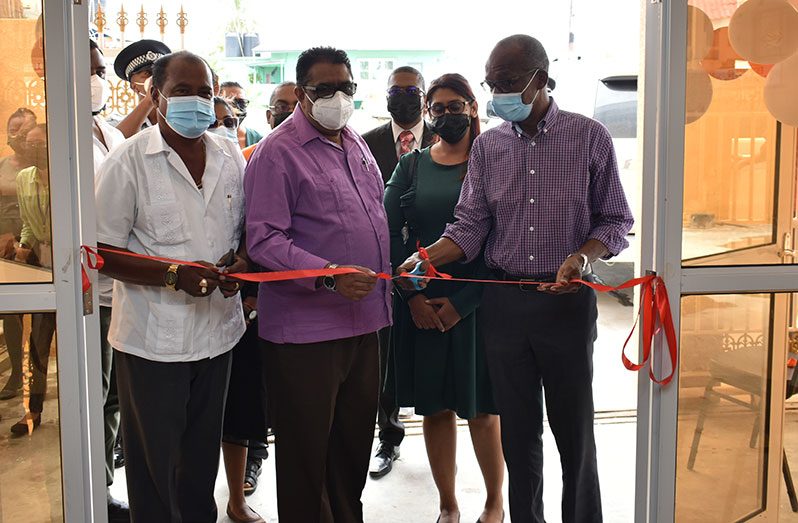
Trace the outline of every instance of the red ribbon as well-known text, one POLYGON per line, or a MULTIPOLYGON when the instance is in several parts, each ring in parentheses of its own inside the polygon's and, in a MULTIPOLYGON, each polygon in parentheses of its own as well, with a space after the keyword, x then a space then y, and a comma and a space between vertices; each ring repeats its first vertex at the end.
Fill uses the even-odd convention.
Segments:
MULTIPOLYGON (((621 356, 623 364, 628 370, 639 371, 649 362, 649 376, 652 381, 663 386, 671 382, 675 373, 678 359, 678 346, 666 286, 661 277, 652 274, 629 280, 617 286, 608 286, 580 279, 570 281, 584 285, 598 292, 609 292, 641 286, 640 303, 637 318, 623 346, 621 356), (653 337, 663 331, 667 343, 670 362, 670 372, 662 378, 657 378, 654 374, 651 359, 653 337), (626 355, 626 348, 642 315, 643 321, 643 341, 642 360, 638 363, 632 362, 626 355)), ((225 276, 243 281, 256 283, 275 282, 356 273, 357 269, 345 267, 334 268, 250 273, 232 273, 225 276)), ((197 263, 155 256, 149 256, 128 251, 109 248, 94 248, 82 245, 82 250, 86 255, 87 264, 90 269, 101 269, 104 263, 99 251, 138 258, 197 267, 204 267, 197 263)), ((424 275, 411 275, 403 272, 399 277, 475 283, 520 285, 519 281, 457 278, 438 271, 429 263, 424 275)), ((83 265, 82 271, 84 293, 90 288, 90 281, 83 265)), ((429 256, 425 248, 419 246, 419 257, 424 261, 429 261, 429 256)), ((388 273, 377 273, 377 278, 388 280, 395 279, 388 273)), ((538 285, 544 282, 523 281, 524 285, 538 285)))
POLYGON ((82 290, 84 294, 89 291, 91 287, 91 282, 86 269, 87 265, 90 269, 99 270, 103 267, 104 261, 97 251, 98 250, 88 246, 81 246, 81 262, 82 290), (86 259, 85 264, 83 261, 84 254, 86 259))
POLYGON ((431 278, 452 280, 451 275, 439 272, 433 265, 430 261, 430 258, 427 249, 420 245, 420 241, 417 241, 417 249, 420 259, 427 262, 427 268, 425 272, 424 278, 431 278))

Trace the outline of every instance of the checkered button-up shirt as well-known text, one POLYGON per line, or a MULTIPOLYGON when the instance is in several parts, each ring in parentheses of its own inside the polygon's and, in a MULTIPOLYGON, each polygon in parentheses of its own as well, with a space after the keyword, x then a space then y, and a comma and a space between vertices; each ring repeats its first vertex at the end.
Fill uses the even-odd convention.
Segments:
POLYGON ((621 185, 612 140, 606 128, 591 118, 559 110, 552 98, 549 109, 539 125, 537 134, 532 138, 511 123, 505 123, 480 135, 473 145, 467 173, 455 213, 456 222, 448 226, 443 236, 452 240, 464 251, 467 261, 473 260, 484 248, 487 266, 520 277, 529 277, 555 275, 566 256, 576 251, 589 239, 598 240, 606 246, 611 257, 618 254, 629 245, 625 238, 633 224, 633 218, 621 185))

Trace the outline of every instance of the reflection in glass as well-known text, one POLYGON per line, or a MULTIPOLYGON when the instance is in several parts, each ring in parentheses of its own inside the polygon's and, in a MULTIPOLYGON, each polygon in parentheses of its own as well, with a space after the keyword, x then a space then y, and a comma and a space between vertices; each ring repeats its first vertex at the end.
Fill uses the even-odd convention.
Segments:
POLYGON ((740 520, 763 509, 766 479, 767 445, 769 418, 767 399, 771 384, 768 375, 772 295, 722 295, 688 296, 682 298, 676 498, 676 522, 723 523, 740 520))
MULTIPOLYGON (((734 23, 736 13, 751 2, 733 2, 722 5, 704 0, 693 0, 689 9, 684 178, 683 255, 685 265, 728 265, 793 263, 793 258, 784 255, 785 238, 790 239, 793 197, 796 175, 795 162, 783 162, 786 152, 794 151, 794 130, 778 123, 766 104, 766 85, 771 67, 749 61, 739 53, 739 42, 767 38, 773 31, 763 31, 762 24, 734 23)), ((773 44, 762 40, 760 47, 773 44)))
POLYGON ((55 312, 43 312, 26 315, 8 315, 3 317, 3 344, 0 348, 0 383, 4 384, 0 404, 0 521, 63 521, 62 504, 58 375, 55 338, 55 312), (15 352, 16 343, 22 343, 21 351, 15 352))
POLYGON ((0 144, 4 145, 0 150, 0 283, 31 283, 52 281, 51 261, 49 181, 47 169, 47 133, 43 123, 45 119, 43 32, 40 2, 0 1, 0 30, 4 36, 0 43, 0 55, 4 56, 0 64, 0 144))
MULTIPOLYGON (((787 356, 788 362, 786 377, 786 397, 782 436, 784 468, 783 475, 786 471, 792 479, 794 485, 798 477, 798 294, 791 294, 790 299, 788 336, 787 340, 788 350, 787 356)), ((794 497, 792 500, 787 488, 787 482, 783 480, 779 494, 779 522, 798 521, 798 514, 793 508, 798 509, 798 493, 793 492, 794 497)))

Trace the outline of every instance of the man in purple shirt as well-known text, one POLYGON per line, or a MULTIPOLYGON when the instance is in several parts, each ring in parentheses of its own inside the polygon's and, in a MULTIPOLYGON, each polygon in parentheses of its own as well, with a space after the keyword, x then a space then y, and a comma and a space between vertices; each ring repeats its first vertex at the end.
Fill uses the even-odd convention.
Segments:
POLYGON ((316 280, 308 279, 261 285, 258 297, 259 332, 266 352, 267 389, 275 434, 278 507, 280 521, 305 523, 362 522, 361 494, 366 480, 377 406, 379 357, 377 331, 391 323, 389 282, 377 279, 374 271, 390 271, 388 223, 382 203, 383 183, 378 166, 362 138, 346 124, 353 111, 354 84, 349 59, 343 51, 324 47, 307 50, 299 56, 296 73, 299 108, 260 144, 248 163, 245 179, 247 238, 251 259, 268 270, 319 269, 325 267, 355 267, 361 272, 316 280))
MULTIPOLYGON (((498 280, 518 281, 520 285, 486 285, 481 306, 485 347, 496 401, 501 417, 503 449, 509 472, 510 513, 513 523, 543 522, 542 479, 543 387, 548 419, 560 453, 563 475, 562 522, 601 522, 602 516, 593 427, 592 354, 597 315, 595 293, 589 288, 568 282, 574 278, 589 277, 590 262, 616 255, 629 245, 624 238, 634 223, 620 181, 610 134, 602 125, 586 117, 560 110, 547 91, 548 58, 541 44, 532 37, 517 34, 499 42, 487 60, 485 85, 493 94, 487 112, 507 122, 478 136, 473 146, 468 171, 455 213, 456 221, 448 226, 441 239, 428 248, 431 264, 441 265, 460 259, 470 261, 482 254, 498 280), (523 280, 548 282, 540 285, 523 284, 523 280)), ((411 270, 420 259, 415 255, 398 270, 411 270)))

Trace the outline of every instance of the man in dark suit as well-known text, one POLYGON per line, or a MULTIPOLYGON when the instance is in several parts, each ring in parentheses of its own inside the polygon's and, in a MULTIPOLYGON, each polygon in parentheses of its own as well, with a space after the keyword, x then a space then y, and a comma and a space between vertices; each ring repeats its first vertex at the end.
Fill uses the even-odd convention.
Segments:
POLYGON ((414 68, 407 66, 402 66, 393 71, 388 80, 387 104, 392 120, 362 135, 376 159, 386 184, 390 178, 402 154, 431 145, 434 140, 434 134, 422 118, 422 110, 425 99, 425 83, 422 74, 414 68))
MULTIPOLYGON (((377 162, 384 181, 388 182, 401 156, 417 148, 423 148, 432 144, 435 136, 422 117, 422 110, 425 99, 425 84, 422 74, 417 70, 408 66, 402 66, 393 71, 388 80, 387 101, 388 110, 392 120, 362 135, 377 162)), ((404 437, 405 432, 403 423, 398 419, 399 409, 393 391, 385 389, 389 355, 388 345, 390 329, 386 328, 379 331, 380 351, 380 397, 378 410, 379 446, 370 466, 369 474, 374 478, 382 477, 391 471, 393 461, 399 457, 399 447, 404 437)))

